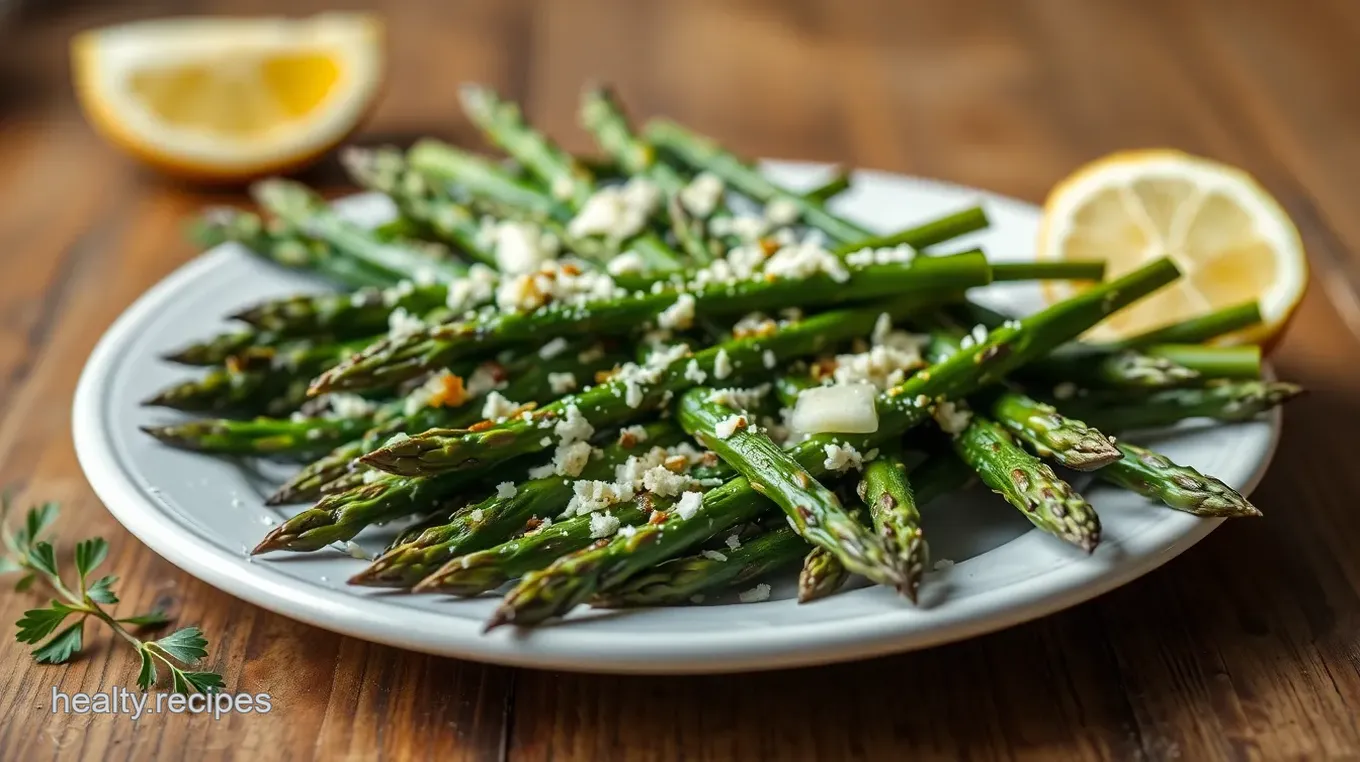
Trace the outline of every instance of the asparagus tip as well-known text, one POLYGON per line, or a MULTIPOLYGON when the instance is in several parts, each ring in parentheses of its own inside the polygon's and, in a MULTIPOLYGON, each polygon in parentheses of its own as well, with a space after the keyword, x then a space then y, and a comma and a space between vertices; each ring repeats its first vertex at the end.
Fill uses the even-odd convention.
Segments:
POLYGON ((280 525, 269 532, 266 536, 249 554, 253 556, 279 550, 285 550, 289 549, 290 535, 285 534, 285 525, 280 525))
POLYGON ((492 615, 487 621, 482 632, 485 634, 501 626, 513 623, 515 616, 514 608, 506 605, 501 605, 494 611, 492 615))

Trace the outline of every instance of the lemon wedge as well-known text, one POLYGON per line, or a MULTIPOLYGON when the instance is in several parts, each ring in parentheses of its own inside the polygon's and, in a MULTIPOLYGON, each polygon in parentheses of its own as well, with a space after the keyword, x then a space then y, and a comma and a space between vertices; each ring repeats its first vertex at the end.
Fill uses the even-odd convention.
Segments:
POLYGON ((376 96, 382 76, 383 30, 380 20, 367 14, 325 14, 306 19, 193 17, 145 21, 84 32, 73 38, 72 49, 75 86, 82 109, 99 132, 136 156, 173 174, 211 180, 237 180, 300 166, 334 146, 354 129, 376 96))
MULTIPOLYGON (((1038 242, 1039 260, 1100 259, 1107 261, 1107 277, 1116 277, 1158 257, 1170 256, 1184 273, 1180 281, 1110 317, 1087 335, 1091 340, 1115 340, 1251 300, 1259 302, 1263 324, 1224 338, 1224 343, 1262 342, 1279 332, 1301 300, 1308 281, 1308 268, 1298 231, 1277 201, 1247 173, 1224 164, 1172 150, 1146 150, 1116 153, 1082 167, 1055 188, 1046 201, 1038 242)), ((1056 302, 1082 286, 1056 282, 1045 285, 1046 298, 1056 302)))

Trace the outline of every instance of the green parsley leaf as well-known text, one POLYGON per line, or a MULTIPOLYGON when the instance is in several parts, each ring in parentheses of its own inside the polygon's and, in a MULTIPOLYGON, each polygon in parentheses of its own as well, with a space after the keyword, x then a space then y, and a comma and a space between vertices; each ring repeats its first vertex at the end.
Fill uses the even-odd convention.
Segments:
POLYGON ((111 585, 118 581, 118 577, 113 575, 109 575, 104 577, 99 578, 89 585, 86 594, 89 599, 98 603, 108 604, 117 603, 119 599, 111 588, 111 585))
POLYGON ((58 575, 54 548, 48 542, 37 542, 29 547, 28 554, 28 563, 36 570, 54 577, 58 575))
POLYGON ((207 649, 208 641, 203 637, 200 629, 194 625, 176 631, 165 637, 153 642, 156 646, 182 662, 188 663, 207 656, 207 649))
POLYGON ((145 691, 154 686, 157 678, 157 673, 153 655, 146 649, 142 647, 139 651, 141 662, 137 685, 145 691))
POLYGON ((78 573, 82 581, 92 571, 106 559, 108 551, 108 543, 102 538, 92 538, 78 543, 75 550, 75 562, 78 573))
POLYGON ((60 664, 67 661, 74 655, 79 652, 82 646, 82 631, 84 622, 83 618, 64 630, 41 647, 31 652, 35 659, 40 663, 60 664))
POLYGON ((56 519, 59 509, 57 503, 49 502, 30 509, 27 514, 24 528, 17 532, 15 538, 21 550, 29 547, 36 543, 42 532, 56 519))
POLYGON ((20 642, 35 644, 53 632, 66 618, 73 610, 54 600, 51 607, 25 611, 23 616, 15 623, 19 630, 15 638, 20 642))
POLYGON ((185 671, 183 674, 185 678, 194 688, 203 693, 211 693, 219 690, 223 688, 225 684, 222 676, 214 672, 200 671, 185 671))

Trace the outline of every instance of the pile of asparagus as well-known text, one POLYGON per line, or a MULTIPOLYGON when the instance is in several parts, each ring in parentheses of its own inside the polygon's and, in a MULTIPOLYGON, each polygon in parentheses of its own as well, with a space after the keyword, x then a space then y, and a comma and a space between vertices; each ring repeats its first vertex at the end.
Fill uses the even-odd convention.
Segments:
POLYGON ((267 301, 231 316, 244 326, 173 353, 166 359, 207 369, 205 375, 156 394, 147 404, 225 416, 145 429, 167 444, 208 453, 299 459, 306 463, 270 500, 273 505, 316 501, 268 533, 254 553, 342 548, 363 555, 352 539, 367 527, 403 519, 416 520, 351 583, 475 597, 516 580, 487 626, 538 624, 585 604, 616 607, 684 604, 735 589, 746 602, 769 595, 762 576, 801 564, 798 595, 805 602, 833 593, 854 573, 915 599, 930 559, 918 507, 977 478, 1041 529, 1088 552, 1101 540, 1098 514, 1049 464, 1089 473, 1176 510, 1219 518, 1259 513, 1229 485, 1110 434, 1191 419, 1245 420, 1300 393, 1297 386, 1262 380, 1259 348, 1209 343, 1260 320, 1255 304, 1240 305, 1111 345, 1079 340, 1097 322, 1178 278, 1176 267, 1165 259, 1104 283, 1101 262, 990 263, 979 250, 939 253, 939 246, 988 224, 976 207, 888 235, 876 234, 827 206, 851 181, 843 174, 806 193, 782 187, 713 142, 666 120, 636 130, 608 89, 587 89, 580 116, 605 158, 589 162, 562 150, 486 87, 462 90, 464 112, 509 159, 496 161, 430 140, 402 150, 350 150, 344 160, 360 186, 388 195, 400 214, 377 229, 356 226, 299 183, 268 179, 253 189, 267 216, 213 209, 197 223, 204 244, 234 241, 281 265, 315 273, 337 285, 334 292, 267 301), (1090 283, 1074 297, 1021 320, 969 302, 966 291, 995 281, 1066 278, 1090 283))

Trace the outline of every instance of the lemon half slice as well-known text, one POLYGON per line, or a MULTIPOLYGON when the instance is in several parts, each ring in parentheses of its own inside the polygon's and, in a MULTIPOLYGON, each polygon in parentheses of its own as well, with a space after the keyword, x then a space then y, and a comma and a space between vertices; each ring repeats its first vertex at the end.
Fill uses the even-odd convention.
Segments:
MULTIPOLYGON (((1115 340, 1255 299, 1261 308, 1263 324, 1224 339, 1230 342, 1263 341, 1280 330, 1303 296, 1309 273, 1298 231, 1277 201, 1247 173, 1220 163, 1171 150, 1120 152, 1086 165, 1056 187, 1046 201, 1038 244, 1038 259, 1105 259, 1108 277, 1116 277, 1158 257, 1170 256, 1182 270, 1183 279, 1110 317, 1088 334, 1091 340, 1115 340)), ((1046 294, 1053 302, 1069 296, 1078 285, 1057 282, 1046 285, 1046 294)))
POLYGON ((356 126, 377 93, 382 73, 382 24, 375 16, 360 14, 326 14, 307 19, 195 17, 145 21, 84 32, 72 40, 73 68, 78 98, 89 119, 101 133, 137 156, 175 174, 222 180, 241 179, 300 165, 338 143, 356 126))

